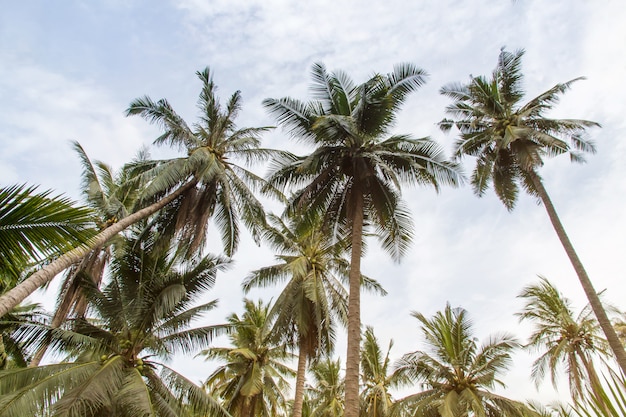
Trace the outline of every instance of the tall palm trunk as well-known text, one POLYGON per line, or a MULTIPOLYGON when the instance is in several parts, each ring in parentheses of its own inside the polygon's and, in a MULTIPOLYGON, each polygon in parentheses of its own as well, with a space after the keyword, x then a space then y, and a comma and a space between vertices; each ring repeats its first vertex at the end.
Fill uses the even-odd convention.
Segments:
POLYGON ((190 181, 162 199, 122 219, 104 230, 94 237, 89 244, 83 245, 72 250, 62 255, 41 269, 31 275, 22 282, 1 296, 0 297, 0 317, 2 317, 30 295, 36 290, 49 282, 58 274, 72 265, 78 262, 87 254, 91 251, 101 246, 114 236, 131 225, 153 214, 174 200, 190 187, 195 185, 196 181, 190 181))
POLYGON ((294 403, 292 413, 292 417, 301 417, 302 413, 304 394, 304 388, 306 369, 307 358, 306 339, 301 337, 299 345, 299 353, 297 369, 295 392, 294 403))
POLYGON ((352 238, 351 259, 349 279, 348 319, 347 342, 346 371, 345 378, 345 410, 344 417, 358 417, 359 413, 359 382, 360 348, 361 333, 360 324, 360 287, 361 273, 360 268, 362 251, 363 211, 363 194, 358 190, 352 190, 356 192, 356 200, 353 208, 352 225, 352 238))
POLYGON ((547 211, 552 224, 572 264, 599 324, 605 335, 610 347, 615 355, 615 358, 625 376, 626 374, 626 353, 608 317, 600 299, 585 269, 568 237, 539 175, 533 169, 528 173, 547 211))

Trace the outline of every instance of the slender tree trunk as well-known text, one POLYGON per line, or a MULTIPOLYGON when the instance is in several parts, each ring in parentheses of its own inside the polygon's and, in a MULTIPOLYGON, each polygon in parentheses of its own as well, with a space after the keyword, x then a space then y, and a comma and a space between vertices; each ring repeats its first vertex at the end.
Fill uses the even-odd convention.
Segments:
POLYGON ((591 307, 606 338, 618 364, 625 376, 626 374, 626 353, 608 317, 600 299, 586 271, 566 233, 541 179, 536 172, 530 170, 529 175, 547 211, 552 224, 572 264, 582 286, 591 307))
POLYGON ((79 261, 88 253, 92 250, 101 246, 111 238, 131 225, 147 217, 156 212, 174 200, 186 190, 195 184, 195 181, 191 181, 180 187, 177 190, 153 204, 138 211, 122 219, 118 222, 107 228, 94 237, 88 245, 83 245, 72 250, 64 254, 33 274, 0 297, 0 318, 7 313, 30 295, 36 290, 49 282, 58 274, 73 264, 79 261))
POLYGON ((307 356, 306 346, 305 339, 301 337, 300 341, 296 380, 294 401, 292 413, 292 417, 301 417, 302 413, 304 393, 304 387, 306 370, 307 356))
POLYGON ((347 337, 347 349, 345 383, 345 410, 344 417, 359 417, 359 383, 360 349, 361 334, 360 323, 360 289, 361 271, 360 269, 362 250, 363 210, 363 195, 357 191, 357 197, 353 208, 351 262, 349 276, 348 324, 347 337))

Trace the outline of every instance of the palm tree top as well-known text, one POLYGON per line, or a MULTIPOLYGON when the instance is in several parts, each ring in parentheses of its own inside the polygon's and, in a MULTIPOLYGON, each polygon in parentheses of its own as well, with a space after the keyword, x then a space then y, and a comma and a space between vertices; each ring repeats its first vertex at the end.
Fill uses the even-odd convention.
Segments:
POLYGON ((197 122, 190 125, 177 114, 166 99, 155 101, 146 96, 134 100, 126 111, 126 115, 139 115, 151 123, 159 126, 163 132, 153 143, 157 145, 167 145, 186 152, 179 157, 157 161, 140 161, 133 164, 137 177, 146 181, 142 198, 146 200, 158 198, 179 187, 188 187, 180 199, 160 214, 163 227, 169 234, 177 233, 191 253, 203 248, 209 218, 213 218, 220 231, 226 254, 231 257, 239 243, 239 223, 243 222, 257 243, 265 221, 265 215, 262 204, 252 192, 263 191, 279 199, 283 196, 257 175, 244 167, 253 163, 263 162, 282 152, 261 147, 260 135, 272 127, 256 127, 238 128, 234 122, 242 107, 241 92, 237 91, 231 95, 225 106, 221 106, 211 72, 208 67, 196 73, 202 84, 197 104, 200 115, 197 122))
POLYGON ((375 74, 363 84, 355 84, 347 74, 340 70, 329 73, 323 63, 315 63, 311 70, 312 80, 310 87, 314 100, 305 103, 293 98, 267 99, 262 102, 276 118, 277 122, 281 125, 296 139, 316 146, 320 144, 336 144, 339 137, 344 146, 359 146, 376 141, 393 125, 397 112, 409 93, 415 91, 424 84, 427 75, 425 71, 410 63, 397 64, 391 73, 385 75, 375 74))
POLYGON ((448 131, 455 125, 461 133, 454 145, 454 154, 457 159, 467 155, 477 157, 477 165, 472 175, 472 185, 477 195, 482 195, 493 180, 496 192, 508 209, 512 209, 517 196, 517 180, 531 194, 536 195, 535 188, 527 177, 529 172, 533 172, 544 163, 544 158, 569 153, 573 162, 584 162, 584 153, 595 153, 595 146, 587 137, 587 128, 601 126, 596 122, 579 119, 552 119, 545 116, 560 101, 560 96, 571 88, 572 84, 585 78, 579 77, 554 86, 524 104, 523 75, 521 71, 521 60, 524 54, 523 48, 510 53, 502 48, 497 65, 490 77, 471 75, 468 83, 451 83, 441 88, 440 93, 455 101, 446 107, 446 113, 453 118, 440 121, 439 126, 444 131, 448 131))

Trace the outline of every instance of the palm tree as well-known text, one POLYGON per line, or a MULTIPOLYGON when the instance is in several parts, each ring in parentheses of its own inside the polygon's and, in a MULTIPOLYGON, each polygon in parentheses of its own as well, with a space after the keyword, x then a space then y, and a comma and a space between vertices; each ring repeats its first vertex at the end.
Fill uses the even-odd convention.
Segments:
POLYGON ((344 325, 347 321, 347 293, 340 280, 348 275, 349 265, 344 256, 347 250, 345 239, 341 240, 334 239, 322 229, 320 220, 311 222, 302 217, 290 218, 287 223, 271 214, 268 218, 270 225, 262 236, 277 253, 276 258, 279 263, 252 271, 242 284, 245 294, 253 287, 265 287, 287 281, 269 314, 274 319, 274 333, 284 338, 285 342, 298 347, 298 360, 294 400, 292 411, 294 417, 301 417, 304 394, 304 387, 307 362, 317 358, 320 353, 328 354, 333 350, 335 334, 335 323, 338 321, 344 325))
POLYGON ((220 399, 230 414, 236 417, 273 416, 285 416, 286 403, 285 392, 289 386, 287 379, 295 373, 283 362, 292 359, 284 343, 275 343, 276 339, 272 333, 272 323, 269 317, 270 305, 264 305, 260 300, 256 304, 250 300, 244 300, 245 310, 242 318, 233 313, 228 319, 232 347, 211 347, 200 352, 208 359, 215 359, 225 362, 207 378, 205 385, 213 395, 220 399))
MULTIPOLYGON (((63 362, 33 368, 13 369, 0 372, 0 416, 33 415, 42 411, 58 416, 95 416, 115 415, 129 417, 149 415, 154 416, 188 415, 187 412, 198 411, 226 416, 226 412, 198 386, 165 364, 175 353, 189 354, 209 344, 213 337, 226 331, 224 326, 209 326, 190 328, 189 324, 205 312, 215 308, 216 300, 198 305, 197 300, 214 284, 216 273, 229 265, 223 258, 208 256, 183 262, 174 250, 155 250, 153 242, 146 240, 139 241, 133 238, 125 246, 125 251, 112 262, 109 282, 101 290, 90 281, 83 285, 92 284, 88 293, 90 318, 73 318, 54 331, 51 346, 56 351, 69 353, 63 362)), ((26 341, 32 335, 26 332, 22 335, 26 341)))
MULTIPOLYGON (((123 169, 119 174, 115 174, 110 166, 100 161, 92 162, 82 147, 78 142, 73 142, 73 146, 79 157, 83 166, 81 190, 86 203, 94 212, 97 217, 96 222, 99 230, 104 230, 129 214, 137 200, 140 188, 129 179, 129 171, 123 169)), ((87 301, 82 291, 80 284, 85 277, 90 278, 98 287, 101 283, 106 265, 110 262, 116 241, 120 243, 124 240, 118 234, 103 245, 87 253, 78 263, 71 266, 67 269, 60 287, 58 299, 50 326, 51 330, 57 328, 72 314, 78 317, 84 316, 87 305, 87 301)), ((45 343, 40 350, 33 356, 29 366, 38 366, 48 348, 45 343)), ((145 157, 140 153, 140 160, 145 157)))
POLYGON ((497 195, 509 211, 513 209, 518 195, 519 184, 530 194, 539 198, 545 207, 552 224, 574 268, 591 306, 623 372, 626 373, 626 353, 614 330, 598 295, 561 222, 546 190, 538 170, 543 164, 543 157, 569 153, 573 162, 583 162, 582 153, 595 151, 593 144, 584 138, 587 129, 600 125, 591 121, 575 119, 549 119, 543 114, 558 103, 560 95, 567 91, 578 78, 556 85, 523 105, 521 62, 524 51, 520 50, 513 53, 502 50, 499 56, 498 64, 490 79, 480 76, 471 78, 468 84, 455 83, 442 88, 441 93, 453 99, 454 103, 446 108, 447 113, 454 116, 454 120, 444 119, 439 125, 445 132, 454 125, 460 130, 461 134, 455 145, 455 156, 459 158, 468 155, 476 157, 476 164, 471 180, 475 193, 482 196, 492 182, 497 195))
POLYGON ((362 406, 361 407, 361 417, 385 417, 390 415, 394 402, 393 398, 389 391, 389 389, 402 384, 402 381, 398 379, 400 374, 391 373, 390 351, 393 345, 393 340, 390 341, 386 353, 383 352, 374 333, 373 328, 368 326, 365 330, 361 358, 361 377, 363 388, 361 395, 362 406))
POLYGON ((598 355, 607 356, 609 352, 606 342, 599 334, 599 330, 597 322, 588 308, 582 310, 578 317, 574 317, 570 301, 566 298, 545 278, 541 277, 541 283, 527 286, 523 289, 519 296, 527 301, 523 309, 519 314, 520 320, 530 320, 535 326, 527 346, 543 353, 533 364, 532 377, 538 385, 549 370, 552 382, 556 385, 559 365, 564 365, 568 376, 571 394, 574 399, 579 399, 585 391, 583 382, 588 381, 592 392, 600 395, 600 380, 593 364, 593 356, 598 355))
POLYGON ((307 408, 311 409, 310 417, 334 417, 344 415, 345 405, 344 406, 345 386, 345 382, 340 373, 340 359, 334 360, 328 357, 323 360, 316 362, 311 369, 313 385, 307 388, 308 396, 310 402, 307 408))
POLYGON ((260 178, 236 163, 236 159, 243 159, 246 163, 263 160, 273 153, 269 150, 259 148, 259 135, 269 128, 249 128, 237 129, 234 120, 241 108, 241 96, 238 91, 231 96, 225 109, 221 108, 210 71, 206 69, 197 73, 203 85, 198 102, 201 114, 199 122, 191 127, 176 113, 165 99, 155 102, 148 97, 136 99, 126 111, 127 115, 139 115, 161 127, 164 133, 154 141, 156 145, 169 144, 185 151, 182 157, 160 161, 139 161, 130 165, 134 170, 143 173, 137 178, 145 184, 141 201, 133 213, 121 219, 102 231, 86 245, 77 247, 61 256, 0 297, 0 317, 41 286, 50 281, 59 273, 79 261, 91 251, 101 246, 129 226, 152 215, 172 203, 174 207, 160 221, 170 233, 177 233, 190 252, 202 248, 208 220, 213 216, 220 230, 227 255, 232 255, 238 244, 239 216, 256 237, 259 232, 258 225, 263 224, 264 212, 260 202, 254 197, 248 185, 254 188, 265 183, 260 178))
POLYGON ((456 184, 459 175, 455 165, 446 161, 438 145, 427 138, 415 139, 405 135, 387 135, 400 107, 409 93, 416 90, 424 83, 426 73, 412 64, 397 65, 392 73, 385 75, 376 74, 363 84, 357 85, 343 72, 328 73, 322 64, 315 64, 312 73, 313 77, 312 90, 316 100, 306 103, 290 98, 264 100, 264 104, 293 137, 317 147, 310 156, 300 157, 290 154, 284 154, 274 160, 268 182, 281 190, 289 184, 299 188, 290 202, 290 210, 324 214, 327 222, 332 224, 329 230, 335 230, 339 224, 347 227, 352 237, 349 282, 349 307, 346 368, 346 417, 357 417, 359 410, 360 301, 361 261, 364 231, 373 226, 384 247, 397 261, 407 249, 412 235, 410 216, 400 197, 401 183, 432 185, 437 190, 440 183, 456 184))
POLYGON ((37 192, 37 186, 14 185, 0 188, 0 268, 0 294, 4 293, 14 286, 25 269, 48 262, 73 246, 87 242, 94 234, 92 213, 88 208, 78 207, 69 199, 60 195, 51 197, 52 191, 37 192))
POLYGON ((421 322, 427 350, 420 350, 403 355, 397 364, 395 372, 398 376, 422 385, 423 390, 398 400, 401 406, 413 416, 436 417, 451 417, 481 415, 497 417, 523 416, 534 415, 531 410, 522 403, 497 395, 491 391, 496 385, 505 386, 497 377, 511 364, 511 353, 519 345, 511 335, 490 336, 484 345, 479 345, 472 332, 472 324, 463 308, 452 308, 447 304, 445 310, 438 312, 430 319, 418 312, 411 314, 421 322))

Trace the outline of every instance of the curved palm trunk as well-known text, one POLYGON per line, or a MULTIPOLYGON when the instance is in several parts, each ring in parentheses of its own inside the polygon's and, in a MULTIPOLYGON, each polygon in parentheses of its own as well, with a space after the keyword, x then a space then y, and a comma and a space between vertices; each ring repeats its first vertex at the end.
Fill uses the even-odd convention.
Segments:
POLYGON ((347 337, 347 349, 345 383, 345 410, 344 417, 358 417, 359 413, 359 382, 360 348, 361 333, 360 328, 360 287, 361 273, 360 269, 362 249, 363 213, 363 194, 357 193, 356 201, 353 208, 351 262, 349 276, 348 324, 347 337))
POLYGON ((545 188, 540 178, 536 172, 530 171, 528 173, 547 211, 552 224, 573 266, 586 295, 590 305, 607 340, 623 373, 626 375, 626 353, 608 317, 600 299, 585 269, 568 237, 545 188))
POLYGON ((107 228, 94 237, 88 245, 83 245, 72 250, 64 254, 30 276, 22 282, 1 296, 0 297, 0 318, 7 313, 30 295, 36 290, 49 282, 58 274, 75 263, 79 261, 92 250, 101 246, 111 238, 131 225, 147 217, 156 212, 174 200, 186 190, 195 184, 194 180, 180 187, 174 192, 149 206, 142 209, 122 219, 118 222, 107 228))
POLYGON ((292 413, 292 417, 301 417, 302 413, 304 394, 304 387, 306 370, 307 354, 305 339, 301 338, 300 342, 296 381, 294 403, 292 413))

